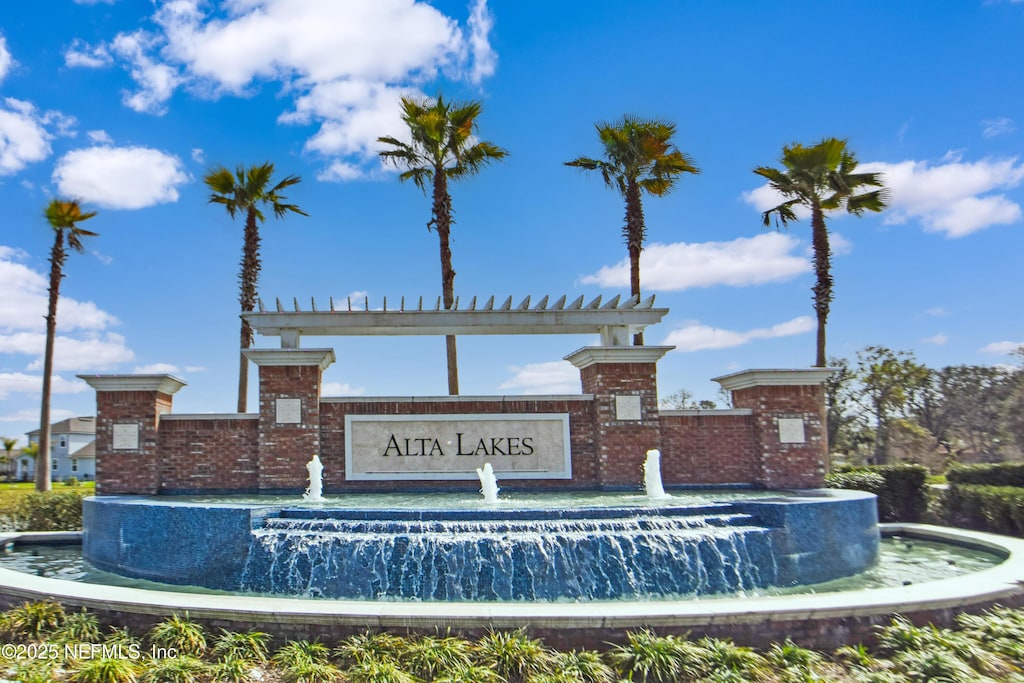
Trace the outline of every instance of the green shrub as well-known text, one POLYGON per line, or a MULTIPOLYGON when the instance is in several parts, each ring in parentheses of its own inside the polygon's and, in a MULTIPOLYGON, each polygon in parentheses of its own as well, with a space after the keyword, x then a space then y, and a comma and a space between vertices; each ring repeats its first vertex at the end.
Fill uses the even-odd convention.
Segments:
POLYGON ((999 533, 1024 537, 1024 488, 1009 486, 953 485, 945 497, 945 517, 948 522, 999 533))
POLYGON ((898 521, 919 522, 926 511, 928 501, 926 480, 929 472, 923 465, 903 464, 894 465, 855 467, 844 467, 826 477, 826 482, 829 487, 869 491, 878 496, 878 508, 879 520, 883 522, 893 522, 898 521))
POLYGON ((1024 487, 1024 463, 997 463, 994 464, 953 465, 945 472, 948 484, 968 484, 998 486, 1024 487))
POLYGON ((63 480, 63 485, 69 487, 75 487, 79 485, 79 481, 77 477, 71 476, 63 480))
POLYGON ((76 488, 66 491, 34 492, 27 495, 18 503, 14 513, 16 528, 20 531, 73 531, 82 529, 82 499, 89 494, 86 490, 76 488))

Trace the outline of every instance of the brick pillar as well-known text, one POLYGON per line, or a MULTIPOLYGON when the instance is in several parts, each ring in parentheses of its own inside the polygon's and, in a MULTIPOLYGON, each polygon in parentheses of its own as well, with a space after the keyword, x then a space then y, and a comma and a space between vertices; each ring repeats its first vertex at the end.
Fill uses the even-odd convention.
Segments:
POLYGON ((128 494, 156 494, 160 488, 160 455, 157 451, 159 416, 172 411, 172 396, 186 383, 170 375, 78 375, 97 391, 96 436, 96 494, 101 495, 128 494))
MULTIPOLYGON (((265 492, 292 492, 305 490, 309 482, 306 465, 314 454, 320 454, 320 392, 322 373, 336 358, 332 349, 309 349, 283 348, 279 349, 246 349, 245 356, 259 367, 259 420, 257 453, 258 489, 265 492)), ((324 461, 325 469, 343 467, 342 463, 332 463, 324 461)))
POLYGON ((823 486, 828 462, 827 434, 825 420, 824 382, 834 371, 831 367, 787 370, 748 370, 713 379, 725 389, 732 392, 733 407, 752 409, 761 468, 761 484, 770 489, 789 488, 813 488, 823 486))
POLYGON ((583 348, 565 357, 580 370, 583 392, 594 396, 596 416, 595 449, 597 460, 597 483, 601 486, 640 486, 643 481, 643 462, 648 449, 660 448, 660 424, 658 410, 656 364, 673 346, 601 346, 583 348))

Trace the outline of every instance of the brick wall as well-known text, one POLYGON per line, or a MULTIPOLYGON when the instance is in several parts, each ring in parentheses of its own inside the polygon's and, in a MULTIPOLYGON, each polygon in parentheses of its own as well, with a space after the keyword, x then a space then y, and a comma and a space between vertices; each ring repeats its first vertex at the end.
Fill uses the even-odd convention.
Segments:
POLYGON ((306 464, 313 455, 321 451, 319 422, 320 418, 319 390, 322 370, 317 365, 272 366, 259 367, 260 395, 259 403, 258 484, 260 490, 273 491, 304 490, 308 483, 306 464), (276 423, 278 399, 300 399, 301 424, 276 423))
POLYGON ((172 396, 163 393, 152 391, 97 392, 97 426, 96 445, 97 461, 96 468, 97 494, 108 495, 123 493, 156 493, 159 486, 159 464, 161 456, 158 450, 158 423, 160 414, 170 412, 172 404, 172 396), (139 426, 139 449, 130 451, 115 451, 113 447, 113 426, 117 425, 134 424, 139 426))
POLYGON ((160 492, 173 492, 203 490, 230 491, 253 491, 258 489, 257 458, 258 422, 255 416, 184 416, 167 416, 161 421, 158 446, 160 456, 160 492))
POLYGON ((763 484, 763 477, 755 434, 754 420, 752 414, 734 414, 730 411, 711 412, 705 411, 664 411, 660 415, 662 479, 666 485, 740 484, 763 484))
POLYGON ((581 368, 580 372, 584 393, 593 394, 596 426, 595 435, 598 481, 605 486, 631 486, 643 481, 643 464, 647 450, 661 448, 658 418, 656 364, 637 362, 607 363, 597 363, 581 368), (618 420, 616 396, 639 396, 641 420, 618 420))
POLYGON ((748 408, 754 411, 755 434, 761 445, 763 484, 769 488, 812 488, 824 486, 825 456, 824 400, 823 387, 819 385, 796 385, 792 386, 758 386, 732 391, 735 408, 748 408), (780 443, 778 419, 795 418, 803 421, 806 438, 804 443, 780 443))

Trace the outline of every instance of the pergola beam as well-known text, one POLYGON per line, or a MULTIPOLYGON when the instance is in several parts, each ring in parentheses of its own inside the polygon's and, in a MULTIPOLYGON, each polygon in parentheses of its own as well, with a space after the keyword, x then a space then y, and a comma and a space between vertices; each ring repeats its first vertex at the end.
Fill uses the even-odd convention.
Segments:
POLYGON ((496 309, 493 295, 478 309, 476 296, 472 298, 468 308, 458 309, 458 299, 452 309, 434 308, 424 308, 421 296, 415 308, 406 308, 403 296, 397 309, 389 309, 386 298, 381 309, 367 311, 368 301, 364 299, 363 308, 353 308, 351 299, 338 308, 332 299, 328 310, 320 310, 312 300, 310 310, 301 310, 297 299, 293 299, 294 311, 286 311, 277 299, 275 311, 266 311, 261 300, 258 311, 242 313, 256 332, 265 336, 280 336, 283 348, 297 348, 301 336, 507 335, 516 334, 601 334, 602 345, 615 346, 629 345, 629 338, 649 325, 658 323, 668 312, 668 308, 653 308, 654 296, 641 300, 633 296, 622 303, 617 295, 602 305, 600 295, 586 305, 582 296, 566 305, 566 296, 561 296, 549 307, 546 295, 531 308, 529 295, 513 309, 511 296, 496 309))

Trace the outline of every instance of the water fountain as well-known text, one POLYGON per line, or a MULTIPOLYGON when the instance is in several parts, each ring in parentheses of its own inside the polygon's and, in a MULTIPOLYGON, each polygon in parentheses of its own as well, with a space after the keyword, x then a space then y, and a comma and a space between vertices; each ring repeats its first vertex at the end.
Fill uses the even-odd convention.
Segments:
POLYGON ((481 493, 486 504, 491 505, 495 504, 499 501, 497 497, 500 489, 497 485, 497 479, 492 466, 489 462, 484 464, 482 468, 477 468, 476 471, 481 484, 481 493))
POLYGON ((647 497, 653 500, 662 500, 670 497, 665 491, 663 486, 660 465, 660 451, 655 449, 647 450, 644 465, 644 486, 647 497))
POLYGON ((302 497, 305 502, 322 502, 325 500, 322 495, 322 480, 323 466, 317 454, 314 454, 306 466, 309 478, 309 485, 302 497))

